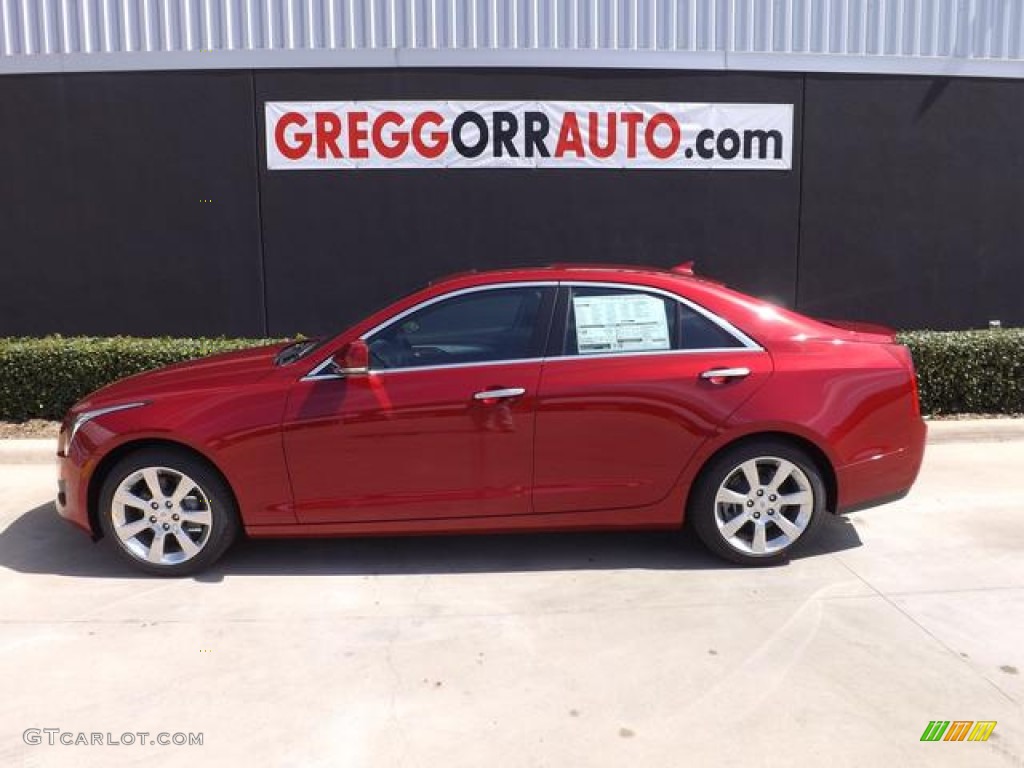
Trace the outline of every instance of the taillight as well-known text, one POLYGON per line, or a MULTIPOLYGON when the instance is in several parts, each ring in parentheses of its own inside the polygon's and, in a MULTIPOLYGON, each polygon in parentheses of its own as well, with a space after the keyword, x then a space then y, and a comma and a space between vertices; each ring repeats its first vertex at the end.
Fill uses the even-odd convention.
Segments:
POLYGON ((918 380, 911 352, 906 346, 897 344, 892 344, 885 347, 906 369, 910 375, 911 385, 911 390, 915 415, 920 417, 920 401, 918 380))

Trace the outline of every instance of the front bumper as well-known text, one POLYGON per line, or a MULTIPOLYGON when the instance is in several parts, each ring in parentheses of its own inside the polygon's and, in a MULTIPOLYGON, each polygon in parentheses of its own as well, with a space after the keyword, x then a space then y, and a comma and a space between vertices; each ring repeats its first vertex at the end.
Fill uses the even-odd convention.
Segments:
POLYGON ((82 467, 62 446, 57 455, 57 493, 55 503, 59 515, 91 535, 95 539, 99 534, 93 530, 88 513, 88 484, 82 467))

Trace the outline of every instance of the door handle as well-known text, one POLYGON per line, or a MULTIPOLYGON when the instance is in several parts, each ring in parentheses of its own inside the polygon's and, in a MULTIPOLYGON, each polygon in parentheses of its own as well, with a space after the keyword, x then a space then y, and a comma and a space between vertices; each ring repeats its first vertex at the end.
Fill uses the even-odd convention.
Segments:
POLYGON ((482 391, 474 394, 473 398, 478 401, 490 401, 517 397, 525 394, 525 388, 517 387, 512 388, 502 388, 482 391))
POLYGON ((720 368, 707 370, 700 374, 701 378, 715 384, 723 384, 732 379, 743 378, 751 374, 750 369, 745 367, 737 367, 733 368, 720 368))

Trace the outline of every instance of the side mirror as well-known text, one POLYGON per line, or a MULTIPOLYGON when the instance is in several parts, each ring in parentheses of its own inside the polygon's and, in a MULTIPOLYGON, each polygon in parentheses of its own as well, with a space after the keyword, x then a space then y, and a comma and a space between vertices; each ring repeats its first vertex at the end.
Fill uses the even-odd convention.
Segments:
POLYGON ((345 349, 343 355, 343 359, 340 368, 340 373, 347 376, 356 375, 365 375, 369 373, 369 350, 365 341, 358 339, 349 344, 345 349))

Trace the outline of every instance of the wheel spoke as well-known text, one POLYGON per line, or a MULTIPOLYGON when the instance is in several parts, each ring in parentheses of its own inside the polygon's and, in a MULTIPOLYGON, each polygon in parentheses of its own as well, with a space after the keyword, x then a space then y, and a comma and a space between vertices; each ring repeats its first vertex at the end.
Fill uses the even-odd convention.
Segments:
POLYGON ((151 494, 153 500, 159 500, 165 498, 161 489, 157 469, 152 467, 142 470, 142 475, 151 494))
POLYGON ((161 563, 164 554, 165 536, 163 532, 157 532, 154 537, 146 558, 152 563, 161 563))
POLYGON ((212 515, 210 509, 202 509, 200 510, 181 510, 180 514, 183 522, 190 522, 208 526, 212 524, 212 515))
POLYGON ((775 523, 791 540, 795 540, 801 533, 803 530, 783 515, 779 514, 772 519, 775 523))
POLYGON ((776 470, 768 487, 770 491, 777 491, 778 489, 793 472, 795 468, 793 464, 785 460, 780 459, 776 470))
POLYGON ((756 462, 753 459, 742 464, 740 468, 743 473, 751 491, 759 487, 760 485, 760 481, 758 469, 756 462))
POLYGON ((121 540, 127 541, 135 537, 141 532, 149 528, 150 524, 147 519, 143 517, 139 520, 116 527, 116 533, 121 540))
POLYGON ((780 495, 778 498, 780 506, 802 506, 811 503, 812 499, 810 492, 806 491, 800 491, 795 493, 784 495, 780 495))
POLYGON ((755 528, 754 535, 751 546, 752 550, 755 554, 764 554, 767 546, 765 525, 761 524, 755 523, 755 528))
POLYGON ((726 538, 732 538, 737 532, 750 518, 749 512, 745 510, 743 512, 730 520, 721 527, 722 535, 726 538))
POLYGON ((173 534, 176 540, 180 546, 186 558, 191 558, 200 550, 197 544, 183 531, 178 531, 173 534))
POLYGON ((176 507, 180 505, 183 499, 197 487, 195 483, 185 476, 181 475, 174 491, 170 498, 172 504, 176 507))
POLYGON ((747 499, 746 495, 727 488, 721 488, 718 493, 716 500, 717 503, 732 504, 737 504, 742 505, 746 503, 747 499))
POLYGON ((148 509, 149 502, 141 498, 124 488, 120 488, 115 494, 113 500, 115 504, 142 510, 148 509))

